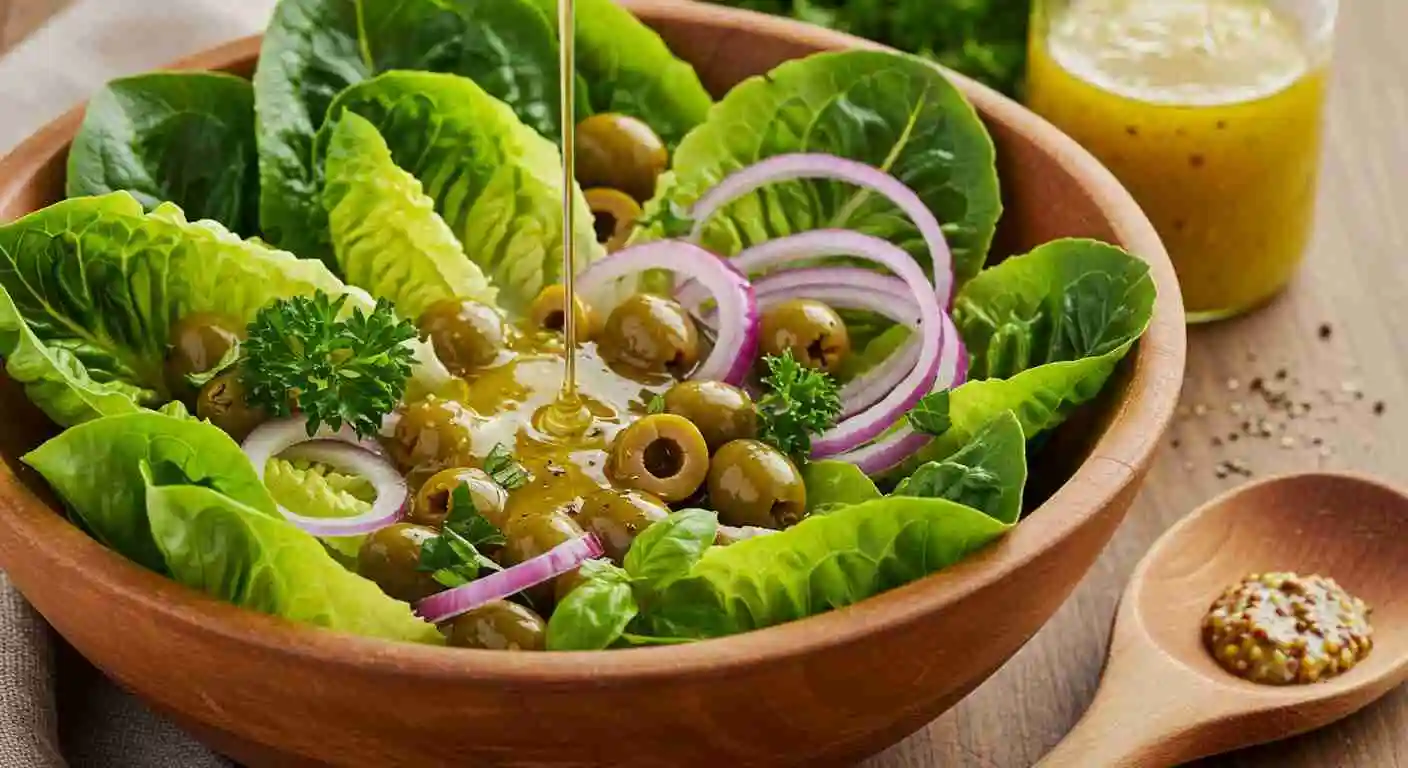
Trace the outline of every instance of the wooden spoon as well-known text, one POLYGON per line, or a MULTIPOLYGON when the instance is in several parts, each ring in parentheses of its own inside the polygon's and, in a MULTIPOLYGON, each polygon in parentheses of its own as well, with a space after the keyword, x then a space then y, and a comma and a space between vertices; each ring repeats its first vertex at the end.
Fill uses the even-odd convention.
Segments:
POLYGON ((1072 732, 1038 765, 1048 768, 1126 766, 1156 768, 1308 732, 1347 716, 1373 702, 1408 678, 1408 495, 1374 480, 1350 475, 1314 473, 1269 479, 1238 488, 1204 505, 1171 528, 1137 566, 1117 613, 1102 682, 1091 706, 1072 732), (1370 605, 1375 645, 1369 656, 1351 671, 1322 683, 1279 687, 1250 683, 1223 671, 1206 651, 1201 640, 1201 618, 1223 589, 1251 573, 1275 570, 1329 576, 1370 605))

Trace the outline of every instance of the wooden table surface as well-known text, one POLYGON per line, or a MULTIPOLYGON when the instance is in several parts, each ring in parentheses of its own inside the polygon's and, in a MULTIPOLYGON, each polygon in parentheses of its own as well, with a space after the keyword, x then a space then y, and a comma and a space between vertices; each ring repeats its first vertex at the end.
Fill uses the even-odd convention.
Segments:
MULTIPOLYGON (((1408 361, 1408 173, 1408 51, 1401 32, 1408 24, 1408 4, 1400 0, 1352 0, 1343 6, 1316 241, 1300 279, 1285 296, 1253 316, 1191 331, 1183 410, 1123 528, 1062 610, 1013 660, 959 706, 911 738, 864 763, 862 768, 1024 768, 1031 765, 1075 723, 1095 692, 1110 624, 1123 584, 1139 558, 1158 535, 1190 509, 1242 481, 1242 469, 1259 476, 1320 467, 1372 472, 1408 485, 1408 361), (1293 403, 1310 403, 1310 412, 1293 419, 1251 389, 1258 377, 1273 391, 1286 390, 1293 403)), ((1310 735, 1199 763, 1200 767, 1383 768, 1408 764, 1408 690, 1400 690, 1355 717, 1310 735)), ((29 32, 66 0, 0 0, 0 52, 29 32)))

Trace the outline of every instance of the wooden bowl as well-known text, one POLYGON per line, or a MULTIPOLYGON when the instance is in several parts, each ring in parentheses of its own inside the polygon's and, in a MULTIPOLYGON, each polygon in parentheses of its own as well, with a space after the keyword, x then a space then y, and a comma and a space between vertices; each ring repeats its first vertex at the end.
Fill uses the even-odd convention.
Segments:
MULTIPOLYGON (((691 645, 590 654, 515 654, 401 645, 313 629, 223 604, 147 571, 104 549, 66 521, 52 495, 16 458, 55 431, 12 383, 0 380, 0 456, 0 566, 60 633, 99 668, 221 752, 252 765, 772 766, 842 764, 877 751, 928 723, 993 673, 1054 613, 1115 531, 1135 493, 1177 401, 1185 354, 1183 313, 1173 269, 1150 223, 1111 175, 1073 142, 1015 103, 959 78, 993 131, 1008 205, 999 239, 1001 253, 1012 253, 1061 236, 1091 236, 1120 244, 1150 262, 1160 295, 1152 327, 1097 403, 1085 409, 1047 445, 1030 493, 1041 504, 1005 540, 955 568, 842 610, 763 631, 691 645)), ((716 94, 787 59, 819 51, 871 45, 850 36, 744 12, 665 0, 626 3, 696 67, 716 94)), ((42 130, 0 164, 0 220, 7 220, 61 199, 66 151, 82 117, 77 109, 42 130)), ((194 56, 178 66, 251 72, 260 42, 252 37, 194 56)))

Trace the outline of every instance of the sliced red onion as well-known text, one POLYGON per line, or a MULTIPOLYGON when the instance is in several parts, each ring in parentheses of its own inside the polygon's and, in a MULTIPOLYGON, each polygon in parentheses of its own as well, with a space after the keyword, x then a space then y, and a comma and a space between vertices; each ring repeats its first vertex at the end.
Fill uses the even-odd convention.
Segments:
MULTIPOLYGON (((832 457, 833 459, 852 463, 868 475, 874 475, 898 465, 926 445, 933 437, 914 431, 906 421, 893 432, 882 439, 870 444, 832 457)), ((967 381, 968 354, 951 319, 945 314, 942 319, 945 342, 938 375, 934 391, 957 388, 967 381)))
POLYGON ((506 598, 574 570, 588 560, 601 557, 605 551, 595 534, 589 533, 556 546, 543 554, 501 571, 496 571, 461 586, 428 597, 414 604, 414 612, 429 623, 439 624, 495 600, 506 598))
MULTIPOLYGON (((786 154, 769 158, 730 175, 703 195, 690 210, 694 225, 689 240, 698 243, 710 218, 728 204, 763 187, 782 182, 803 179, 828 179, 846 182, 871 190, 887 198, 909 217, 924 239, 932 261, 934 291, 940 305, 947 308, 952 297, 953 279, 953 258, 939 222, 917 194, 890 174, 863 163, 827 154, 786 154)), ((745 273, 752 274, 753 268, 739 265, 745 273)))
POLYGON ((364 443, 349 426, 336 431, 323 426, 312 438, 307 435, 307 421, 295 417, 267 422, 257 427, 244 442, 243 448, 260 480, 264 480, 267 463, 272 457, 300 458, 327 464, 335 469, 360 476, 370 481, 377 491, 377 497, 368 511, 360 515, 336 518, 323 518, 300 515, 280 505, 278 510, 291 522, 306 532, 319 537, 355 536, 373 532, 396 522, 410 495, 405 480, 382 454, 367 449, 364 443))
POLYGON ((715 300, 722 318, 712 351, 691 376, 738 385, 742 382, 752 364, 757 348, 758 307, 752 286, 738 269, 704 249, 685 241, 665 240, 634 246, 617 252, 594 263, 578 277, 578 288, 588 297, 605 292, 615 283, 626 276, 653 269, 664 269, 696 280, 706 288, 715 300))
POLYGON ((813 441, 812 458, 826 458, 851 449, 878 437, 932 388, 940 360, 942 326, 940 319, 944 314, 928 281, 915 261, 903 250, 884 240, 850 230, 816 230, 769 241, 743 252, 733 262, 741 268, 765 268, 784 260, 828 253, 867 260, 889 269, 905 282, 919 311, 920 354, 915 366, 894 390, 869 409, 846 419, 813 441))
MULTIPOLYGON (((772 274, 754 281, 754 290, 760 310, 791 299, 812 299, 826 303, 834 308, 872 311, 898 323, 913 327, 918 321, 918 311, 911 292, 902 280, 865 269, 845 267, 793 269, 772 274)), ((691 301, 692 295, 679 296, 675 297, 711 327, 714 323, 716 314, 714 307, 702 311, 699 307, 703 300, 691 301)))
POLYGON ((839 392, 842 407, 841 419, 848 418, 872 406, 883 398, 885 394, 894 390, 915 367, 920 356, 921 344, 919 337, 911 336, 898 348, 882 361, 845 384, 839 392))

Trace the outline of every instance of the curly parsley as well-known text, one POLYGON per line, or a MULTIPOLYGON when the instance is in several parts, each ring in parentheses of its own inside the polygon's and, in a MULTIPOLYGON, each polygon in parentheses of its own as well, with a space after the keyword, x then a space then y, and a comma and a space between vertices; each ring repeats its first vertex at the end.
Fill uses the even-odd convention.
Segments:
POLYGON ((480 552, 481 548, 502 546, 506 541, 500 530, 478 512, 467 484, 461 484, 452 492, 449 513, 440 534, 422 544, 418 570, 430 573, 437 582, 451 589, 477 579, 482 570, 502 570, 499 565, 480 552))
POLYGON ((418 336, 414 324, 397 318, 389 302, 379 301, 370 315, 356 308, 346 319, 338 319, 348 296, 333 298, 321 292, 313 296, 280 300, 260 311, 250 326, 242 349, 247 362, 241 369, 250 404, 263 407, 276 416, 288 416, 295 412, 307 417, 310 437, 324 424, 335 430, 348 423, 361 437, 378 433, 383 417, 394 409, 402 396, 412 368, 413 352, 405 343, 418 336))
POLYGON ((811 451, 811 436, 833 427, 841 411, 837 384, 833 378, 824 372, 804 367, 787 350, 780 356, 764 356, 763 361, 769 374, 761 380, 767 392, 758 403, 760 439, 795 459, 804 460, 811 451))

